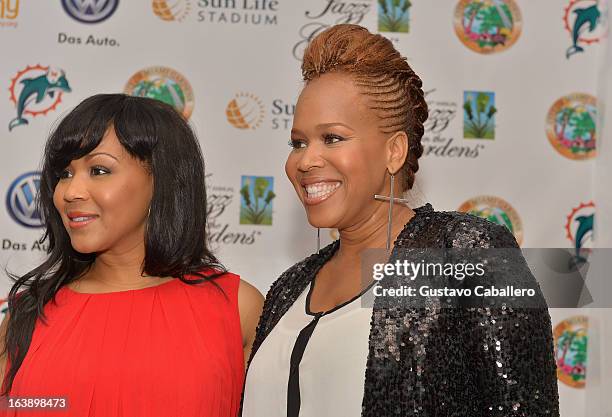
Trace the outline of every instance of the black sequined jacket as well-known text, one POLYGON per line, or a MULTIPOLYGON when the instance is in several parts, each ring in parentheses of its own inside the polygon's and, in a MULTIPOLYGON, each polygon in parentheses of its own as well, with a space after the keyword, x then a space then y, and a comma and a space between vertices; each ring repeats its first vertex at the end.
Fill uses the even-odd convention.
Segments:
MULTIPOLYGON (((559 415, 557 384, 550 317, 547 308, 529 309, 474 308, 414 309, 375 302, 372 315, 362 409, 363 417, 404 416, 448 417, 520 416, 533 417, 559 415)), ((415 215, 406 225, 396 240, 391 257, 403 248, 518 248, 515 238, 507 228, 469 214, 437 211, 428 203, 415 209, 415 215)), ((249 364, 266 337, 340 245, 337 241, 288 269, 272 285, 267 295, 249 360, 249 364)), ((516 261, 504 266, 529 279, 534 280, 521 255, 516 261)))

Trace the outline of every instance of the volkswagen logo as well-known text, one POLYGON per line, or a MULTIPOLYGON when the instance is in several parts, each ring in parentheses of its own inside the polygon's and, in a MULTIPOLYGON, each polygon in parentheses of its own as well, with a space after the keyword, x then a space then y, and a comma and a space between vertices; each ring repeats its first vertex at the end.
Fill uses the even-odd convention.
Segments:
POLYGON ((29 172, 20 176, 12 182, 8 191, 6 201, 8 212, 13 219, 18 223, 26 227, 37 228, 43 226, 43 220, 36 206, 36 199, 40 186, 40 172, 29 172))
POLYGON ((114 13, 120 0, 62 0, 62 4, 64 9, 71 17, 80 22, 85 23, 97 23, 107 19, 114 13))

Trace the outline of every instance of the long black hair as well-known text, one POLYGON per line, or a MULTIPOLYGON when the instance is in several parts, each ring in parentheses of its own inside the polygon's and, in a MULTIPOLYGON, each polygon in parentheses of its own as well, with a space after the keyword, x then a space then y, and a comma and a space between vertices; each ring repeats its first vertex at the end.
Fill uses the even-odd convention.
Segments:
POLYGON ((120 94, 99 94, 86 99, 65 116, 50 135, 45 146, 40 186, 36 204, 44 220, 45 230, 41 243, 48 239, 48 258, 40 265, 22 276, 6 272, 14 282, 8 296, 8 324, 3 353, 8 354, 9 368, 4 381, 2 395, 9 395, 16 374, 28 351, 37 318, 46 323, 43 309, 46 303, 54 298, 59 289, 84 275, 96 259, 96 253, 80 253, 74 250, 59 213, 53 204, 53 194, 61 173, 72 160, 85 156, 98 146, 108 128, 113 127, 120 143, 130 155, 145 163, 152 173, 154 189, 145 234, 145 255, 141 271, 151 276, 174 277, 190 284, 210 281, 227 271, 208 249, 206 232, 207 210, 204 163, 198 140, 188 123, 169 105, 157 100, 120 94), (197 276, 197 279, 185 279, 187 274, 197 276))

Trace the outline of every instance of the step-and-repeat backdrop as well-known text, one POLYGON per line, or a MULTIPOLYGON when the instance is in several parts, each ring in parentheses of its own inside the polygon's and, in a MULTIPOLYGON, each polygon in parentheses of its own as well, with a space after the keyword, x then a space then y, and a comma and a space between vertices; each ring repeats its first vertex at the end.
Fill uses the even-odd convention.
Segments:
MULTIPOLYGON (((594 200, 591 176, 596 154, 597 88, 607 12, 601 0, 583 0, 171 0, 0 0, 0 193, 4 202, 0 211, 0 265, 22 273, 45 257, 46 242, 40 243, 41 220, 33 204, 37 192, 42 147, 54 123, 86 96, 102 92, 121 92, 152 97, 172 104, 190 120, 201 142, 207 165, 211 244, 223 263, 266 292, 271 282, 291 264, 315 251, 316 231, 307 224, 304 213, 283 171, 295 102, 301 86, 300 58, 309 39, 334 23, 357 23, 390 38, 423 80, 431 112, 423 141, 425 149, 412 198, 416 206, 430 201, 436 210, 462 210, 507 226, 523 247, 590 247, 593 243, 594 200)), ((589 310, 552 309, 562 416, 584 416, 588 370, 589 310)), ((5 276, 0 282, 0 296, 5 297, 11 285, 5 276)), ((325 230, 322 243, 332 241, 337 232, 325 230)))

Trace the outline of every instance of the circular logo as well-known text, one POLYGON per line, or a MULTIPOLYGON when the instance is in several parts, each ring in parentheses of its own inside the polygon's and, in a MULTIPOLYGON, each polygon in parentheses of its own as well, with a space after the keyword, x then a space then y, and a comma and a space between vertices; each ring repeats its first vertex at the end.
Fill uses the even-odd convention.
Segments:
POLYGON ((505 226, 512 232, 519 245, 522 245, 523 233, 522 222, 516 210, 506 201, 499 197, 483 195, 472 198, 463 203, 457 210, 463 212, 484 218, 494 223, 505 226))
POLYGON ((152 6, 154 14, 164 21, 183 21, 187 17, 191 10, 191 4, 190 0, 153 0, 152 6))
POLYGON ((562 321, 556 325, 553 332, 554 340, 555 359, 557 366, 557 376, 559 380, 569 386, 576 388, 583 388, 585 384, 586 373, 588 331, 588 318, 585 316, 574 316, 562 321))
POLYGON ((522 20, 520 10, 514 0, 460 0, 455 10, 454 21, 455 31, 461 42, 471 50, 485 54, 499 52, 509 48, 518 40, 521 32, 522 20))
POLYGON ((546 118, 546 133, 549 141, 555 150, 569 159, 580 160, 590 159, 596 156, 596 137, 597 103, 596 98, 588 94, 576 93, 559 98, 551 107, 546 118))
POLYGON ((10 121, 9 126, 9 131, 20 125, 25 125, 29 123, 26 116, 32 116, 45 115, 49 112, 56 109, 61 102, 62 98, 64 92, 72 92, 64 70, 38 65, 32 66, 28 66, 24 69, 20 71, 11 79, 11 83, 9 88, 10 96, 10 100, 16 108, 17 113, 15 118, 10 121))
POLYGON ((229 102, 226 108, 226 115, 228 122, 238 129, 255 129, 259 127, 263 120, 265 112, 263 104, 259 98, 252 94, 248 93, 239 93, 229 102))
POLYGON ((170 68, 159 66, 144 69, 133 75, 128 81, 124 89, 125 93, 136 96, 153 98, 164 102, 173 106, 187 120, 192 113, 194 106, 194 96, 192 88, 187 79, 178 72, 170 68))
POLYGON ((62 0, 62 5, 67 14, 79 22, 91 24, 94 23, 98 23, 107 19, 115 12, 119 4, 119 0, 62 0))
POLYGON ((26 227, 37 228, 43 226, 44 222, 36 206, 36 200, 40 186, 40 172, 29 172, 20 176, 12 182, 9 188, 6 199, 6 203, 9 215, 18 223, 26 227))

